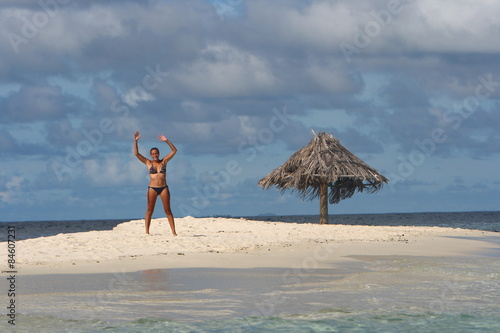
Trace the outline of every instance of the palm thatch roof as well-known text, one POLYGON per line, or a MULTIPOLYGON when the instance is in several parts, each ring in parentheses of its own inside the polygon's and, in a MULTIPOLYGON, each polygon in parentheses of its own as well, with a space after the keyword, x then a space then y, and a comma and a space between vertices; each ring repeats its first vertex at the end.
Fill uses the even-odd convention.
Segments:
POLYGON ((337 203, 341 200, 352 197, 355 192, 363 192, 374 193, 381 189, 384 183, 388 183, 389 180, 349 151, 331 134, 323 132, 316 135, 313 130, 314 137, 310 143, 296 152, 282 165, 260 180, 257 184, 267 190, 272 184, 283 192, 288 189, 299 192, 303 200, 311 200, 320 196, 320 188, 325 184, 329 188, 328 199, 330 204, 337 203))

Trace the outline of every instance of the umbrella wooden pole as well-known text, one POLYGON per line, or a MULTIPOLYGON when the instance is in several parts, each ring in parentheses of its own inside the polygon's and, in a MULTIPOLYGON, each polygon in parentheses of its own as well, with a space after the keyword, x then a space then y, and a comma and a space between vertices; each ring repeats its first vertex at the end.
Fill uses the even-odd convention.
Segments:
POLYGON ((321 183, 320 186, 320 224, 328 224, 328 187, 326 183, 321 183))

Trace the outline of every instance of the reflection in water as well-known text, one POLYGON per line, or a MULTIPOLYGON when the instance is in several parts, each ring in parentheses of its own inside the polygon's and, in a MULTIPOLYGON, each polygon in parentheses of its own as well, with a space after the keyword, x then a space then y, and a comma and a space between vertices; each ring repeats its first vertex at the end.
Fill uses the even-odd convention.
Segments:
POLYGON ((141 271, 144 284, 143 285, 146 291, 168 291, 167 269, 151 269, 147 270, 141 271))

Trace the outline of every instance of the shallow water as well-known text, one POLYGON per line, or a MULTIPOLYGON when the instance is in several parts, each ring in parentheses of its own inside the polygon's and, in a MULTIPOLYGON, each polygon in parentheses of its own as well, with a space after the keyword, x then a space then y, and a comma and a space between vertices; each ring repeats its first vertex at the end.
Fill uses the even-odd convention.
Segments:
MULTIPOLYGON (((38 332, 211 332, 325 332, 346 331, 369 332, 373 331, 440 332, 500 331, 500 260, 496 257, 453 257, 355 256, 356 263, 329 269, 208 269, 153 270, 129 273, 78 275, 24 276, 17 282, 22 286, 16 332, 30 332, 36 327, 38 332)), ((8 328, 5 321, 0 326, 3 331, 8 328)))

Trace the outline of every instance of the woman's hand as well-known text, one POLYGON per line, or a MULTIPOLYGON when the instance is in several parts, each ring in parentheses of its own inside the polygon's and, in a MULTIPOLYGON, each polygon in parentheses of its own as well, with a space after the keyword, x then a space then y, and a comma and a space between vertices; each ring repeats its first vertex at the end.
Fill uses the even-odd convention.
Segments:
POLYGON ((134 140, 137 141, 141 138, 140 137, 139 131, 136 131, 134 135, 134 140))
POLYGON ((159 140, 165 142, 169 141, 168 140, 164 135, 158 135, 159 140))

